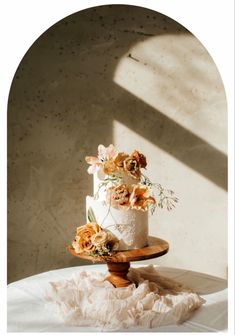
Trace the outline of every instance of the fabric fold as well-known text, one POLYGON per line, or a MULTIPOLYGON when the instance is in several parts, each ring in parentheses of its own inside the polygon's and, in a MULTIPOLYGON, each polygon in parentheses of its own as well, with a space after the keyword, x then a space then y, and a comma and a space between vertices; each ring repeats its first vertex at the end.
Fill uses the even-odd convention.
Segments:
POLYGON ((115 331, 132 327, 151 328, 155 327, 180 323, 190 318, 191 314, 205 302, 198 294, 176 281, 163 276, 159 274, 153 265, 136 268, 130 268, 128 275, 129 279, 134 283, 129 286, 122 288, 114 288, 111 283, 105 280, 107 273, 99 272, 89 272, 83 271, 78 273, 74 273, 70 278, 55 282, 50 282, 45 295, 46 306, 56 313, 67 325, 78 326, 86 326, 96 327, 103 331, 115 331))

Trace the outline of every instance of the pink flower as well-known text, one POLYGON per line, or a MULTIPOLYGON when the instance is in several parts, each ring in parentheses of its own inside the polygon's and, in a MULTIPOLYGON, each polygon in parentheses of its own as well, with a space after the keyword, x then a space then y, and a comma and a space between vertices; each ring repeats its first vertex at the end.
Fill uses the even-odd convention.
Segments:
POLYGON ((85 159, 88 164, 92 164, 91 165, 88 169, 89 170, 87 170, 89 174, 93 174, 98 171, 100 167, 102 164, 98 158, 93 156, 86 156, 85 159))
POLYGON ((111 144, 107 147, 104 147, 106 146, 100 144, 98 147, 98 157, 101 162, 103 162, 111 159, 115 157, 118 153, 118 152, 115 147, 111 144))
POLYGON ((109 187, 107 191, 106 199, 107 203, 111 205, 112 207, 121 209, 124 208, 128 209, 129 207, 129 201, 131 189, 131 186, 128 187, 126 184, 119 184, 121 185, 109 187))
POLYGON ((103 164, 105 162, 113 159, 118 153, 114 146, 111 143, 108 147, 104 147, 106 146, 100 144, 98 147, 98 157, 90 156, 86 156, 85 159, 87 163, 91 165, 88 169, 88 173, 91 174, 93 174, 97 172, 103 164))

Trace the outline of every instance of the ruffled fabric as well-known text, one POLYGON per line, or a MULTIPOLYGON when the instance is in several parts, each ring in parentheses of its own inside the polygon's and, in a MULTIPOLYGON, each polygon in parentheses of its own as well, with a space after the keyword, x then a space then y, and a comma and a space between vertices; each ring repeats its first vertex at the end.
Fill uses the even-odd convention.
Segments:
POLYGON ((134 283, 129 286, 124 288, 114 288, 111 283, 105 280, 107 274, 100 272, 82 272, 74 273, 70 279, 54 282, 50 282, 45 297, 48 306, 58 313, 59 317, 68 325, 94 327, 102 331, 115 331, 132 327, 151 328, 155 327, 180 323, 188 319, 194 310, 200 307, 205 301, 198 295, 174 280, 170 279, 158 274, 154 266, 150 265, 146 267, 134 268, 130 268, 128 275, 129 279, 134 283))

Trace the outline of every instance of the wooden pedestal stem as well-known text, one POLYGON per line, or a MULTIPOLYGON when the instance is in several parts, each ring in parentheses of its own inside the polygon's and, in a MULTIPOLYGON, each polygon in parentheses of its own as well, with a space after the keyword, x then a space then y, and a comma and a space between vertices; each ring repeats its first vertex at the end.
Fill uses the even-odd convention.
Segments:
POLYGON ((106 279, 115 287, 125 287, 131 284, 131 282, 127 277, 128 271, 130 267, 130 262, 116 263, 111 262, 107 262, 108 269, 110 274, 106 279))

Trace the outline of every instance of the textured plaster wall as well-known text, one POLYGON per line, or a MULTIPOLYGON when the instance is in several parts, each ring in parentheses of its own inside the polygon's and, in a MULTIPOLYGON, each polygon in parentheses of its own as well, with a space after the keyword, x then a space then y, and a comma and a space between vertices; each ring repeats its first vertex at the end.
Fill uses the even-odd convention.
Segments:
POLYGON ((86 263, 81 260, 72 258, 66 251, 66 246, 72 240, 76 227, 85 222, 85 196, 92 193, 92 178, 87 175, 84 157, 88 154, 95 154, 99 142, 107 145, 113 142, 124 150, 141 149, 146 155, 149 163, 148 174, 151 179, 175 190, 180 199, 179 207, 172 213, 160 211, 150 218, 150 233, 166 239, 170 242, 170 250, 167 255, 151 262, 164 265, 191 269, 225 277, 227 264, 227 244, 226 147, 226 106, 225 95, 220 76, 213 61, 198 40, 179 24, 161 14, 137 7, 117 5, 99 7, 76 13, 53 26, 34 43, 21 62, 14 77, 9 97, 8 124, 8 280, 12 281, 47 270, 86 263))

